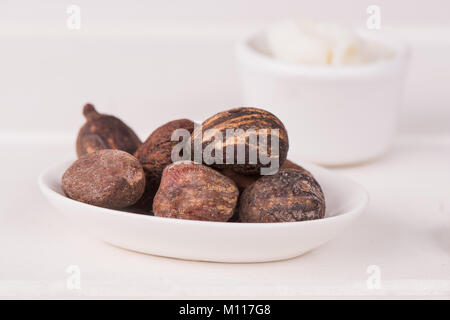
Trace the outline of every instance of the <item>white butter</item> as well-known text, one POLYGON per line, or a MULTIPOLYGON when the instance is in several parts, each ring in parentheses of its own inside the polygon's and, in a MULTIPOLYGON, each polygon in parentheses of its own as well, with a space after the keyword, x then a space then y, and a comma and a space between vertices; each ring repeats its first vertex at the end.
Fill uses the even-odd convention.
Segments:
POLYGON ((289 62, 319 65, 351 65, 365 63, 366 59, 365 44, 357 34, 349 29, 338 25, 310 20, 288 20, 273 25, 267 32, 267 37, 269 48, 273 56, 278 59, 289 62))

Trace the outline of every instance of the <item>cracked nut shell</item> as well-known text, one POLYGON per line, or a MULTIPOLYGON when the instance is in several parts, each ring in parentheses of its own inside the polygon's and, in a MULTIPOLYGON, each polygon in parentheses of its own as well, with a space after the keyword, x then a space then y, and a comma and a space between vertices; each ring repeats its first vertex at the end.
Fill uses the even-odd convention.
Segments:
POLYGON ((62 178, 62 189, 67 196, 75 200, 97 206, 118 209, 127 207, 136 203, 143 193, 145 186, 145 177, 143 169, 138 160, 128 153, 117 150, 106 149, 93 152, 85 155, 81 157, 70 166, 65 172, 62 178))
POLYGON ((172 163, 171 154, 173 147, 179 143, 178 141, 171 141, 171 137, 173 132, 178 129, 184 129, 192 133, 194 129, 194 122, 187 119, 180 119, 178 120, 171 121, 157 128, 137 150, 135 156, 143 166, 147 181, 146 182, 146 188, 143 197, 138 201, 137 206, 147 211, 151 211, 152 209, 153 199, 158 189, 163 171, 166 166, 172 163))
POLYGON ((245 134, 237 135, 237 137, 231 141, 226 141, 226 129, 242 129, 244 132, 249 129, 254 129, 257 135, 261 130, 266 129, 268 134, 267 141, 267 156, 273 157, 271 150, 270 135, 274 134, 271 129, 279 129, 279 166, 282 166, 286 158, 289 147, 289 144, 287 131, 283 124, 276 116, 269 112, 258 108, 235 108, 230 110, 218 113, 204 121, 201 126, 195 129, 192 135, 193 141, 201 139, 202 150, 204 151, 206 147, 214 142, 214 137, 205 135, 206 131, 212 129, 219 131, 222 135, 224 142, 219 148, 223 155, 222 164, 212 164, 213 167, 220 168, 230 167, 234 171, 243 174, 260 174, 260 167, 267 167, 270 165, 263 165, 260 160, 259 156, 260 144, 252 145, 249 140, 249 136, 245 134), (237 164, 236 161, 237 146, 243 143, 241 141, 245 142, 245 164, 237 164), (229 143, 234 144, 234 164, 226 164, 226 148, 229 143), (256 164, 249 164, 249 154, 250 147, 257 149, 258 158, 256 164))
POLYGON ((224 222, 229 220, 233 215, 239 194, 237 187, 232 180, 216 171, 206 166, 189 161, 181 161, 172 164, 166 167, 163 172, 161 183, 153 203, 154 216, 194 220, 213 221, 219 221, 224 222))
POLYGON ((240 221, 245 222, 289 222, 319 219, 323 218, 325 214, 325 199, 321 188, 317 181, 310 175, 305 173, 300 170, 291 168, 289 169, 282 169, 274 175, 262 177, 244 191, 240 198, 240 205, 239 209, 240 221))
POLYGON ((132 129, 119 119, 113 116, 98 113, 92 104, 86 104, 83 109, 83 114, 87 121, 79 131, 76 143, 76 149, 78 157, 80 157, 85 154, 104 149, 115 149, 124 151, 133 154, 137 149, 141 143, 139 139, 132 129))

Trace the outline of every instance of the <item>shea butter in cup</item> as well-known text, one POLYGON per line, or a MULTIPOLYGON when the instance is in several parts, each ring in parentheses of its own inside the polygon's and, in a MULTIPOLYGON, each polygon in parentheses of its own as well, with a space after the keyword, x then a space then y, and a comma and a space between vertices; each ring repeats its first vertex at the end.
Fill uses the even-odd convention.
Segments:
POLYGON ((300 158, 325 165, 345 165, 363 162, 377 157, 386 152, 392 140, 396 128, 397 116, 402 98, 408 52, 407 48, 402 42, 379 30, 369 31, 356 31, 340 26, 323 22, 291 20, 274 25, 263 31, 252 35, 237 43, 236 54, 240 68, 245 106, 263 108, 278 115, 285 125, 289 133, 292 150, 296 150, 300 158))
POLYGON ((355 65, 373 62, 378 58, 381 58, 380 50, 376 50, 355 32, 351 29, 335 24, 325 22, 310 20, 287 20, 275 24, 268 28, 267 33, 267 41, 271 55, 278 60, 293 63, 299 63, 311 65, 325 65, 338 66, 355 65))

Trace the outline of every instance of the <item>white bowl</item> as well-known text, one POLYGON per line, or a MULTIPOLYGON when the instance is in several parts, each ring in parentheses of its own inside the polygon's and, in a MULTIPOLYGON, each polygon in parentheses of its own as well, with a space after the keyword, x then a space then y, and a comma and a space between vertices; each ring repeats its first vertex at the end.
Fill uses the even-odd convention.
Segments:
POLYGON ((384 153, 388 147, 395 131, 409 51, 405 45, 394 39, 390 39, 387 35, 374 32, 359 32, 363 38, 378 48, 382 47, 391 53, 391 57, 367 64, 351 66, 320 66, 296 64, 280 61, 270 56, 265 33, 261 32, 247 38, 237 44, 236 55, 239 62, 243 84, 243 92, 246 106, 254 106, 269 110, 278 116, 285 124, 289 134, 291 150, 297 150, 302 159, 326 165, 339 165, 355 163, 371 159, 384 153))
POLYGON ((130 213, 98 207, 75 201, 65 196, 61 189, 61 178, 65 170, 71 165, 70 161, 48 168, 39 178, 40 189, 50 202, 63 214, 95 237, 113 245, 138 252, 183 259, 222 262, 261 262, 286 259, 300 255, 321 245, 338 235, 360 215, 368 204, 368 195, 362 187, 346 178, 316 166, 303 164, 305 168, 311 171, 323 188, 327 203, 326 217, 320 220, 279 223, 243 223, 195 221, 166 218, 130 213))

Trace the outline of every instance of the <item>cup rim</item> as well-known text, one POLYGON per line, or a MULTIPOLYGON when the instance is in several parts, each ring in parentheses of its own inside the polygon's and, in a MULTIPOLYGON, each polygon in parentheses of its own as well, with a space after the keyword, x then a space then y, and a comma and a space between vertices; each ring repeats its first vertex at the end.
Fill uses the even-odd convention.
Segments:
POLYGON ((267 30, 264 29, 245 37, 236 43, 235 48, 235 54, 239 61, 245 65, 277 74, 289 76, 299 76, 324 77, 334 78, 337 77, 360 77, 366 75, 372 75, 386 72, 404 66, 410 57, 410 48, 408 44, 390 35, 378 30, 372 30, 354 29, 363 39, 377 42, 392 50, 394 56, 387 59, 382 59, 372 62, 364 64, 340 66, 318 65, 311 65, 299 63, 292 63, 280 60, 270 56, 252 47, 250 42, 259 37, 265 36, 267 30))

